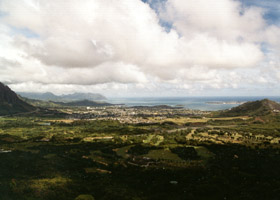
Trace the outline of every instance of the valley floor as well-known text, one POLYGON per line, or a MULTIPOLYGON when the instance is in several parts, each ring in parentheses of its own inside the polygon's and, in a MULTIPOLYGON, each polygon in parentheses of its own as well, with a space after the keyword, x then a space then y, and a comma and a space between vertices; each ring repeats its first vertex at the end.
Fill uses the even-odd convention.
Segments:
POLYGON ((25 117, 0 117, 0 200, 38 200, 57 199, 61 200, 124 199, 256 199, 277 199, 280 195, 280 144, 280 123, 279 116, 271 116, 264 118, 249 117, 213 118, 206 116, 165 116, 144 118, 150 123, 127 123, 116 120, 76 120, 67 118, 25 117))

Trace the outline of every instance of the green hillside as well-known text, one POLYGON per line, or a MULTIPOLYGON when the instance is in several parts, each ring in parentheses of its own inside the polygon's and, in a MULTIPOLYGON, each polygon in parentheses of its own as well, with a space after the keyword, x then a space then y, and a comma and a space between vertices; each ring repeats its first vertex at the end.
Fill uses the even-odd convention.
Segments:
POLYGON ((232 108, 228 110, 222 111, 219 114, 219 116, 229 117, 240 116, 263 116, 275 113, 279 113, 280 111, 280 104, 276 102, 272 101, 268 99, 263 99, 263 100, 248 102, 245 103, 239 106, 232 108))
POLYGON ((31 112, 36 110, 37 109, 33 106, 23 101, 18 97, 16 93, 12 91, 9 87, 0 82, 0 115, 5 115, 21 113, 31 112))
POLYGON ((55 102, 49 101, 45 101, 41 100, 31 99, 20 96, 21 99, 27 103, 36 107, 49 108, 58 107, 62 106, 60 104, 55 102))
POLYGON ((97 106, 107 106, 114 105, 109 103, 101 101, 94 101, 86 100, 69 102, 65 103, 66 102, 61 102, 45 101, 41 100, 29 99, 24 97, 20 97, 23 101, 27 102, 27 103, 36 107, 49 108, 62 107, 60 106, 67 107, 85 106, 99 107, 97 106))

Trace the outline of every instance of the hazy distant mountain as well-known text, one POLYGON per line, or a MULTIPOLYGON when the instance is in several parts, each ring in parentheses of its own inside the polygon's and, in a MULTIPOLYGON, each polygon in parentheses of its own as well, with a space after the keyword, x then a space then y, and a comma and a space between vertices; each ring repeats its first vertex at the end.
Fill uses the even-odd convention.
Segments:
POLYGON ((84 100, 97 101, 106 100, 106 97, 98 93, 76 93, 65 95, 54 95, 54 94, 50 92, 44 93, 36 93, 22 92, 17 93, 23 97, 31 99, 47 101, 65 102, 78 101, 84 100))
POLYGON ((64 99, 68 99, 72 101, 83 100, 89 100, 93 101, 106 100, 106 97, 98 93, 75 93, 71 94, 65 95, 60 96, 64 99))
POLYGON ((86 106, 94 107, 103 106, 108 106, 115 105, 102 101, 97 101, 83 100, 79 101, 63 102, 47 101, 41 100, 29 99, 25 97, 20 97, 21 99, 29 104, 34 106, 37 107, 45 108, 56 107, 67 106, 65 107, 86 106))
POLYGON ((8 86, 5 85, 0 82, 0 115, 4 115, 20 113, 29 112, 36 110, 36 108, 21 100, 15 92, 11 90, 8 86))
POLYGON ((22 92, 18 92, 19 95, 26 98, 30 99, 41 100, 47 101, 48 100, 57 100, 61 97, 54 95, 54 94, 50 92, 44 93, 36 93, 22 92))
POLYGON ((276 113, 280 112, 280 104, 276 102, 272 101, 268 99, 263 99, 263 100, 247 102, 241 105, 230 109, 230 110, 223 111, 219 114, 222 116, 262 116, 267 115, 272 113, 276 113))

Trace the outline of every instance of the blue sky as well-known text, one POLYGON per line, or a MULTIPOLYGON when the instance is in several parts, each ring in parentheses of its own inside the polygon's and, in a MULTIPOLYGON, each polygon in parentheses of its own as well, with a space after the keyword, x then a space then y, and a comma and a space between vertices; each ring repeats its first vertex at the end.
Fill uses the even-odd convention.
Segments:
MULTIPOLYGON (((279 0, 240 0, 243 6, 248 7, 254 6, 262 8, 266 10, 264 17, 268 22, 269 24, 273 24, 280 25, 280 4, 279 0)), ((151 8, 158 12, 159 4, 163 4, 166 3, 167 0, 141 0, 145 3, 149 4, 151 8)), ((171 24, 162 22, 163 27, 164 26, 169 30, 171 26, 171 24)))
POLYGON ((267 11, 266 12, 264 16, 267 21, 271 24, 275 24, 280 25, 280 4, 279 0, 241 0, 242 4, 246 6, 255 6, 263 8, 267 11))
POLYGON ((14 26, 10 26, 11 35, 19 35, 17 34, 23 35, 28 38, 39 38, 40 36, 34 32, 27 28, 19 28, 14 26))

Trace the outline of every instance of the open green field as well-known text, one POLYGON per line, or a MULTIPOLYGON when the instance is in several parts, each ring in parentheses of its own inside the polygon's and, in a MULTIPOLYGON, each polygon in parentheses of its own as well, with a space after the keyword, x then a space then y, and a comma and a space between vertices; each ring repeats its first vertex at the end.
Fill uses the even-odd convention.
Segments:
POLYGON ((220 134, 223 138, 226 131, 238 132, 242 135, 248 129, 258 132, 262 130, 273 130, 273 137, 278 134, 277 122, 273 122, 270 126, 251 123, 252 119, 245 120, 233 118, 216 120, 207 118, 207 122, 198 128, 196 122, 187 125, 179 123, 171 124, 156 123, 152 125, 122 124, 117 121, 91 120, 44 119, 29 117, 18 117, 16 118, 0 118, 0 200, 44 200, 51 199, 55 200, 82 199, 222 199, 272 199, 279 195, 280 179, 279 169, 280 165, 280 157, 278 145, 258 143, 253 145, 226 143, 222 145, 208 140, 199 140, 199 133, 220 134), (227 125, 222 129, 221 124, 226 120, 227 125), (246 125, 240 126, 245 121, 246 125), (209 128, 210 125, 217 128, 209 128))
POLYGON ((251 117, 245 116, 239 116, 237 117, 226 117, 216 118, 202 117, 198 118, 186 117, 166 118, 162 119, 159 117, 153 117, 149 118, 151 121, 156 122, 162 122, 164 121, 169 122, 173 122, 177 124, 182 125, 188 123, 205 123, 209 121, 209 120, 216 121, 223 121, 228 120, 228 121, 241 119, 243 120, 247 120, 251 119, 251 117))

